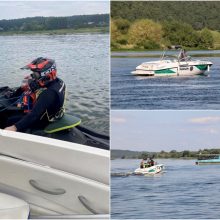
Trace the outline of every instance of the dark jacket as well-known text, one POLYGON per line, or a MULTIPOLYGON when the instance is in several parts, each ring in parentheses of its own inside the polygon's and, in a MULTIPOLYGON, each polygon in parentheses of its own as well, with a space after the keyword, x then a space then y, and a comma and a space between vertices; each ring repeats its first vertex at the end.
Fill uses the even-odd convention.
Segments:
POLYGON ((64 83, 61 79, 57 78, 57 79, 47 85, 47 89, 43 90, 42 92, 37 99, 35 104, 33 107, 32 111, 28 113, 17 122, 16 121, 15 125, 18 131, 23 131, 29 128, 39 128, 45 126, 49 123, 48 122, 52 120, 56 117, 59 117, 64 105, 66 87, 64 83))

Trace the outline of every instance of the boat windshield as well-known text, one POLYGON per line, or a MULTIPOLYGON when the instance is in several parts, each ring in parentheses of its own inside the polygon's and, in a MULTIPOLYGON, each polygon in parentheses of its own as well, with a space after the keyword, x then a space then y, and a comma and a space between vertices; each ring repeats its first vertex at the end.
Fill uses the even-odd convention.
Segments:
POLYGON ((187 56, 187 54, 185 50, 183 49, 179 50, 165 50, 162 55, 161 58, 161 60, 167 59, 168 58, 175 59, 179 61, 188 61, 192 58, 189 56, 187 56))

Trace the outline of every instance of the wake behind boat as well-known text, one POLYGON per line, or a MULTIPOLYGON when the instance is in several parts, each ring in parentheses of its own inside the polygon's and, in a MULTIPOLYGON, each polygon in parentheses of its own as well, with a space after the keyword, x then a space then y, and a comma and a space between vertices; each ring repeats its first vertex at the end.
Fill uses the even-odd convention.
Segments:
POLYGON ((156 61, 145 62, 136 67, 136 70, 131 72, 133 75, 146 76, 185 76, 200 75, 205 74, 205 72, 210 70, 210 68, 213 64, 212 62, 205 60, 195 60, 191 57, 187 55, 184 49, 181 49, 178 55, 176 56, 172 56, 172 57, 167 55, 167 51, 164 52, 160 60, 156 61))

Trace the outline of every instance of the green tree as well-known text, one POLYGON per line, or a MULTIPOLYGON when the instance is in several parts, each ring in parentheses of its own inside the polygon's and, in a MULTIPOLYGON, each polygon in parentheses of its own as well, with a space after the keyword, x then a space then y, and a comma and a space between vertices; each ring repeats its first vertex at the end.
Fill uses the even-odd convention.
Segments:
POLYGON ((191 25, 177 21, 170 21, 168 22, 164 22, 163 25, 163 29, 164 33, 163 37, 167 40, 172 44, 175 45, 181 45, 187 47, 197 47, 199 43, 199 34, 193 29, 191 25))
MULTIPOLYGON (((133 23, 130 28, 128 32, 129 38, 129 43, 133 44, 139 47, 148 48, 150 44, 151 45, 155 46, 157 49, 160 41, 161 41, 163 32, 162 31, 162 26, 158 23, 155 22, 151 20, 145 19, 141 19, 143 20, 138 20, 133 23)), ((149 48, 152 49, 154 48, 149 48)))
POLYGON ((175 150, 171 150, 170 153, 169 153, 171 158, 178 158, 179 156, 178 152, 175 150))
POLYGON ((149 157, 148 153, 145 152, 141 154, 141 158, 145 160, 147 160, 148 156, 149 157))
POLYGON ((220 30, 220 12, 219 14, 220 9, 220 5, 218 1, 111 1, 111 14, 112 18, 124 18, 130 20, 128 21, 133 21, 139 19, 150 19, 161 22, 165 21, 176 20, 183 21, 191 25, 194 29, 199 30, 205 27, 215 30, 220 30))
POLYGON ((213 154, 219 154, 220 152, 220 150, 218 149, 210 149, 210 153, 213 154))
POLYGON ((111 39, 112 41, 116 41, 120 35, 120 34, 117 28, 117 25, 116 25, 114 20, 111 20, 111 26, 110 24, 111 28, 111 39))
POLYGON ((118 31, 122 32, 120 33, 123 34, 127 34, 128 30, 130 26, 130 22, 129 21, 125 19, 120 18, 115 20, 114 21, 114 22, 117 27, 118 31))
POLYGON ((190 151, 186 150, 184 152, 183 150, 182 156, 185 157, 189 157, 190 155, 190 151))
POLYGON ((202 48, 212 48, 214 43, 214 40, 212 35, 210 31, 206 28, 204 28, 200 33, 200 45, 198 45, 202 48))

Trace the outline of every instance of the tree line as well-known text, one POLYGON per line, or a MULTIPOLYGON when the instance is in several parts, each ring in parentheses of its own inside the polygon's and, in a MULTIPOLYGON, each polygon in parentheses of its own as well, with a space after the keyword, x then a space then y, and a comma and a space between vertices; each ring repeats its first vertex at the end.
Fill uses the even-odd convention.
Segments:
POLYGON ((215 43, 214 38, 211 31, 207 28, 203 28, 202 30, 196 30, 189 24, 182 22, 174 20, 170 21, 164 21, 160 23, 149 19, 142 19, 131 22, 129 20, 121 18, 116 19, 111 19, 111 45, 112 49, 162 49, 168 47, 172 45, 181 45, 186 48, 205 49, 213 49, 215 43))
POLYGON ((193 158, 195 159, 199 156, 197 155, 206 154, 204 155, 213 154, 220 154, 220 149, 216 149, 214 148, 212 149, 201 149, 197 151, 191 151, 187 150, 181 151, 172 150, 168 152, 168 151, 153 152, 141 151, 143 152, 138 151, 118 150, 111 150, 111 159, 145 159, 150 157, 163 159, 167 159, 174 158, 172 159, 189 158, 193 158))
POLYGON ((156 21, 156 22, 171 21, 173 20, 186 23, 191 25, 195 30, 200 30, 206 27, 207 28, 213 30, 220 30, 220 2, 216 1, 126 1, 112 1, 111 4, 111 17, 115 19, 120 18, 126 19, 131 22, 140 19, 150 19, 156 21))
POLYGON ((219 49, 220 37, 220 12, 220 2, 203 2, 192 2, 188 1, 184 2, 169 2, 165 1, 161 2, 155 1, 148 1, 118 2, 116 1, 111 3, 111 45, 112 49, 162 49, 171 45, 181 45, 186 48, 201 49, 219 49))
POLYGON ((18 19, 4 20, 0 20, 0 31, 4 32, 11 31, 37 31, 48 30, 69 29, 73 29, 99 27, 108 27, 109 25, 109 15, 107 14, 97 14, 95 15, 82 15, 63 17, 31 17, 18 19))

